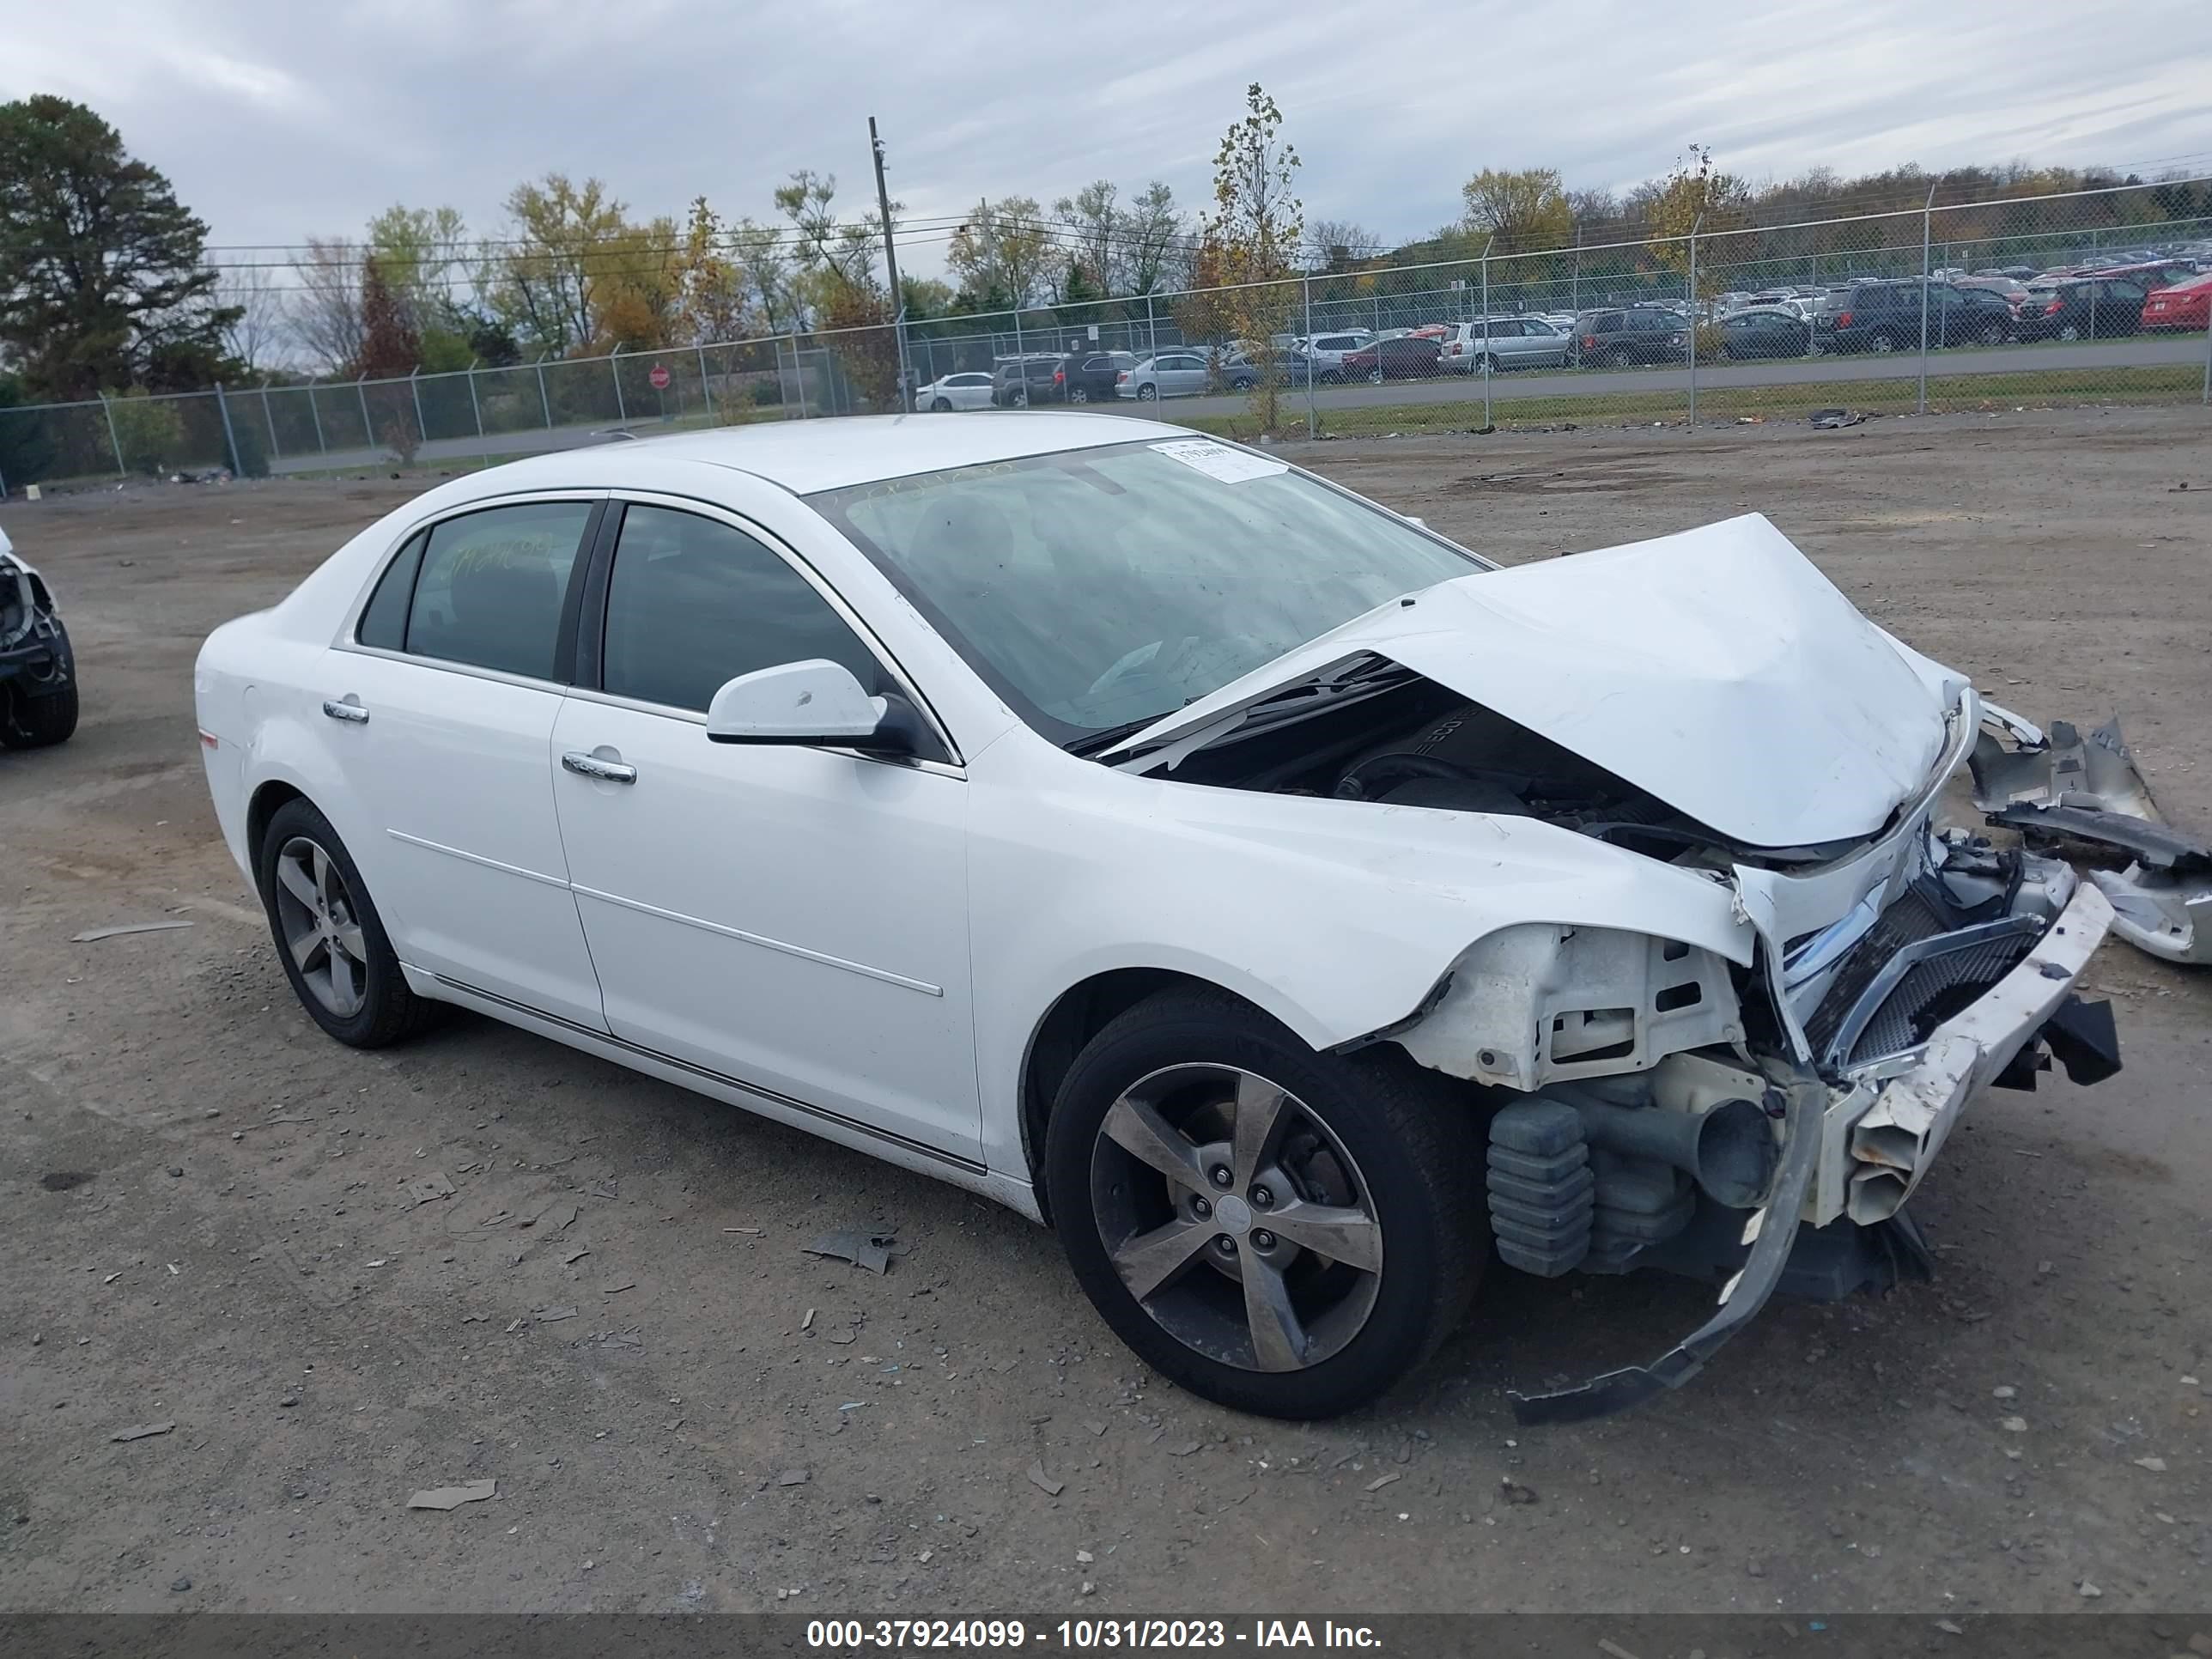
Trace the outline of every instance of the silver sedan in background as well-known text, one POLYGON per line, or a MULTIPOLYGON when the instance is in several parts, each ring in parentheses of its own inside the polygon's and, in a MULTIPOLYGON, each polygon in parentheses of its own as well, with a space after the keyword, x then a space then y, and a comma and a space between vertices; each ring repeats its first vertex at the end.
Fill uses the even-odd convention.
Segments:
POLYGON ((1207 361, 1202 351, 1194 349, 1162 351, 1140 362, 1117 376, 1117 396, 1152 402, 1161 398, 1201 395, 1210 389, 1207 361))

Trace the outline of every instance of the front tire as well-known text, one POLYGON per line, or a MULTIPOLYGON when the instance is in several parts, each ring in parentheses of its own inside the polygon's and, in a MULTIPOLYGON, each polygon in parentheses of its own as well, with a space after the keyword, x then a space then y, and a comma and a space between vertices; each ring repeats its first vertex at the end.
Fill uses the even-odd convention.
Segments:
POLYGON ((73 653, 65 629, 57 617, 54 660, 50 672, 39 681, 22 678, 0 684, 0 748, 25 749, 57 745, 72 736, 79 720, 79 700, 73 653))
POLYGON ((1283 1026, 1223 992, 1164 992, 1122 1013, 1085 1046, 1060 1087, 1047 1139, 1044 1174, 1057 1227, 1076 1277, 1106 1322, 1148 1365, 1195 1394, 1237 1409, 1297 1420, 1332 1417, 1374 1400, 1425 1359, 1463 1318, 1488 1253, 1477 1118, 1466 1096, 1392 1047, 1348 1055, 1316 1054, 1283 1026))
POLYGON ((434 1018, 438 1006, 415 995, 408 986, 378 913, 347 848, 323 814, 303 798, 280 806, 267 825, 256 855, 256 873, 280 961, 304 1008, 327 1034, 346 1045, 366 1049, 390 1046, 416 1034, 434 1018))
POLYGON ((940 397, 933 401, 931 406, 932 412, 949 412, 954 407, 949 399, 940 397))

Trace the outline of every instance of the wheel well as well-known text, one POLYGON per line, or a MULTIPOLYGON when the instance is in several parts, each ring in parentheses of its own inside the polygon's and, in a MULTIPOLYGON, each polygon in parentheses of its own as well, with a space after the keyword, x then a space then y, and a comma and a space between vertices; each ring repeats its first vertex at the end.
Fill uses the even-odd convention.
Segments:
POLYGON ((1220 991, 1224 988, 1200 977, 1165 969, 1124 969, 1094 975, 1065 991, 1042 1020, 1030 1043, 1025 1062, 1021 1094, 1023 1150, 1036 1198, 1048 1224, 1051 1219, 1042 1171, 1042 1158, 1051 1109, 1061 1083, 1082 1049, 1106 1024, 1138 1003, 1162 991, 1179 988, 1220 991))
POLYGON ((289 801, 304 798, 303 792, 287 783, 271 781, 258 787, 250 801, 246 828, 246 846, 248 855, 258 870, 262 840, 269 823, 278 810, 289 801))

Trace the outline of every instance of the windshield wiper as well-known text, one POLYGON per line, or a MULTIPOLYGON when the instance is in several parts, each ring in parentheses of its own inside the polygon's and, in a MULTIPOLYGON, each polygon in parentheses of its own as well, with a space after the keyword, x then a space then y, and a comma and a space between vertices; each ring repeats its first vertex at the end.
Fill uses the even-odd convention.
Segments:
POLYGON ((1161 720, 1170 711, 1162 711, 1109 727, 1084 733, 1061 745, 1066 751, 1079 757, 1089 757, 1099 753, 1161 720))

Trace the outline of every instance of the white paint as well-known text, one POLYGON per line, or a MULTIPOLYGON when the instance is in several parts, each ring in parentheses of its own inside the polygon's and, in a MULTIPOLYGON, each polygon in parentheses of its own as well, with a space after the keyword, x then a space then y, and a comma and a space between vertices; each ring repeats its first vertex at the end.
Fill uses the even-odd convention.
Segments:
MULTIPOLYGON (((1714 961, 1751 962, 1760 923, 1806 914, 1825 925, 1894 875, 1906 842, 1899 832, 1747 908, 1727 875, 1669 866, 1539 821, 1213 788, 1073 757, 1025 726, 862 556, 793 493, 1056 450, 1192 434, 1113 416, 1013 414, 789 423, 552 454, 468 475, 419 497, 352 538, 276 608, 220 628, 203 648, 193 681, 210 784, 224 836, 244 867, 248 803, 272 781, 308 794, 351 849, 416 988, 1036 1212, 1020 1098, 1030 1048, 1054 1002, 1091 976, 1132 968, 1193 975, 1244 997, 1320 1048, 1406 1022, 1477 940, 1527 925, 1679 940, 1714 961), (947 740, 952 763, 901 763, 824 746, 710 743, 703 716, 360 647, 350 629, 386 559, 422 524, 471 505, 548 492, 607 493, 727 520, 774 547, 834 593, 947 740), (570 750, 635 769, 628 783, 563 770, 570 750), (360 726, 325 719, 321 702, 354 695, 371 717, 360 726)), ((1352 623, 1158 727, 1224 722, 1273 686, 1373 649, 1486 702, 1733 835, 1783 842, 1869 833, 1898 803, 1932 792, 1946 725, 1942 685, 1869 626, 1763 520, 1748 519, 1652 544, 1453 582, 1352 623)))

